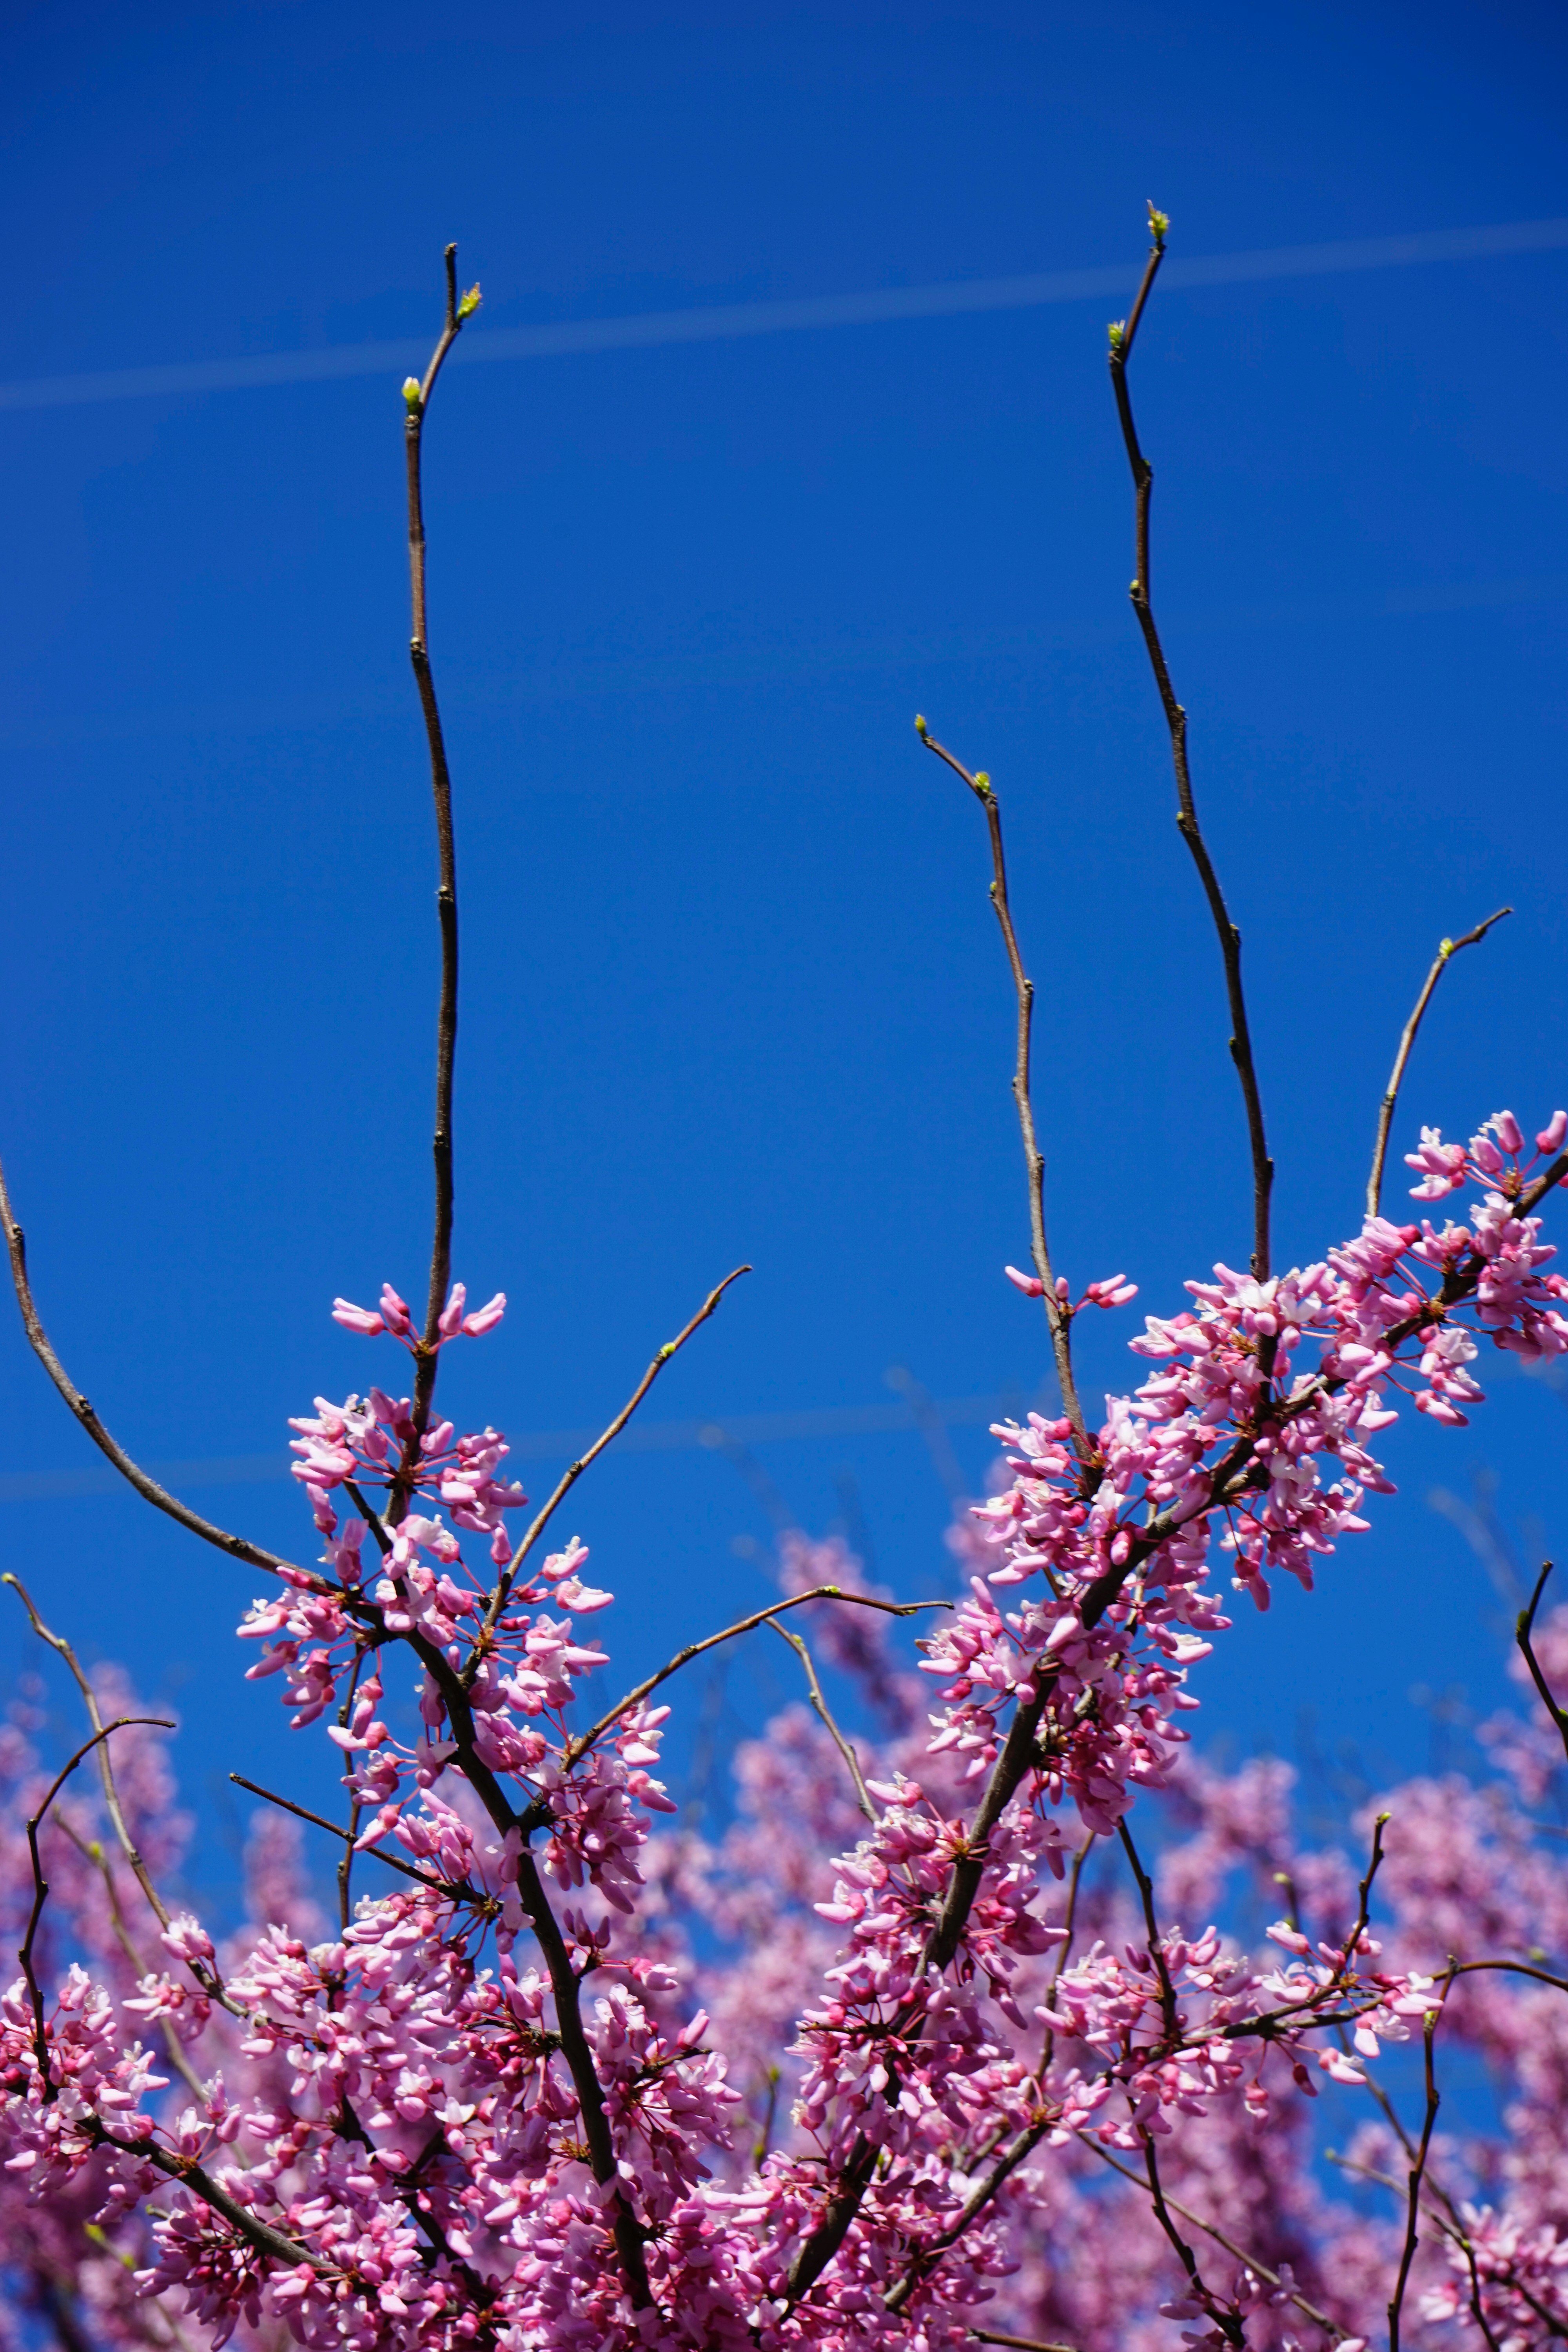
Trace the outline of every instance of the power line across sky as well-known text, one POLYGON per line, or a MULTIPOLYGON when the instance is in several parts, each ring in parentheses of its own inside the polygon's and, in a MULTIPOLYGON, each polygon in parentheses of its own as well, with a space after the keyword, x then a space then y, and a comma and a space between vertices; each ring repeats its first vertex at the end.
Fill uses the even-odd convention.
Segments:
MULTIPOLYGON (((966 315, 1084 300, 1126 300, 1133 290, 1138 269, 1119 264, 1003 278, 966 279, 816 297, 701 307, 497 329, 458 342, 452 360, 467 364, 636 349, 915 319, 966 315)), ((404 373, 421 367, 429 354, 427 335, 0 382, 0 411, 23 411, 404 373)), ((1184 290, 1568 249, 1567 216, 1469 227, 1167 259, 1160 281, 1166 290, 1184 290)))

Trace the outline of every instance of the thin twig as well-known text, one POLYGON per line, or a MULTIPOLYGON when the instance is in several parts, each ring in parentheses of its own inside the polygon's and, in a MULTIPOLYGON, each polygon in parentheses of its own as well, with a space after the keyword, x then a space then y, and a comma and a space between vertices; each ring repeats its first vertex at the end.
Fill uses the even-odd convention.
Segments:
MULTIPOLYGON (((153 1973, 133 1942, 121 1910, 110 1859, 100 1842, 83 1840, 62 1815, 56 1825, 101 1876, 111 1928, 118 1943, 139 1980, 153 1973)), ((208 2094, 187 2060, 172 2020, 166 2013, 160 2019, 167 2059, 198 2100, 205 2102, 208 2094)), ((101 1758, 108 1743, 98 1751, 101 1758)))
MULTIPOLYGON (((162 1929, 169 1927, 170 1916, 132 1840, 120 1801, 107 1744, 99 1748, 100 1773, 106 1808, 123 1855, 162 1929)), ((94 1691, 68 1641, 45 1625, 26 1587, 13 1572, 0 1574, 0 1583, 13 1588, 27 1612, 34 1633, 61 1657, 78 1685, 93 1732, 102 1734, 103 1720, 94 1691)))
POLYGON ((1421 2188, 1440 2101, 1435 2074, 1435 2034, 1439 2014, 1428 2013, 1423 2023, 1426 2100, 1422 2134, 1408 2175, 1406 2226, 1395 2288, 1388 2307, 1389 2352, 1400 2352, 1400 2329, 1405 2294, 1417 2245, 1421 2188))
MULTIPOLYGON (((470 1904, 482 1912, 499 1908, 494 1897, 466 1881, 451 1881, 433 1876, 375 1846, 365 1850, 387 1867, 455 1903, 470 1904)), ((254 1782, 236 1771, 227 1776, 232 1782, 266 1801, 321 1830, 341 1843, 344 1833, 342 1825, 254 1782)))
POLYGON ((405 448, 412 625, 410 656, 426 733, 438 848, 437 908, 441 940, 441 973, 437 1040, 436 1111, 433 1141, 436 1211, 424 1339, 417 1349, 412 1418, 414 1432, 395 1477, 388 1515, 395 1525, 405 1516, 434 1394, 440 1341, 439 1319, 449 1288, 453 1201, 453 1085, 458 1020, 458 938, 456 862, 449 769, 429 657, 426 604, 426 541, 422 498, 422 432, 431 396, 447 353, 480 299, 477 286, 458 299, 455 244, 445 248, 446 312, 443 328, 423 380, 405 384, 405 448))
POLYGON ((1049 1255, 1044 1209, 1045 1160, 1038 1142, 1032 1105, 1030 1079, 1034 983, 1026 971, 1010 910, 999 803, 990 778, 984 771, 972 772, 931 734, 922 717, 914 721, 921 742, 966 783, 985 812, 994 872, 989 893, 1002 933, 1016 997, 1016 1057, 1012 1087, 1022 1139, 1027 1173, 1032 1257, 1039 1281, 1063 1403, 1080 1463, 1089 1468, 1098 1457, 1086 1426, 1072 1365, 1070 1338, 1071 1311, 1059 1297, 1049 1255))
MULTIPOLYGON (((577 1763, 613 1726, 659 1685, 700 1654, 775 1619, 780 1614, 814 1601, 830 1600, 904 1618, 926 1610, 951 1608, 948 1601, 892 1602, 869 1595, 845 1591, 835 1585, 826 1584, 792 1595, 685 1647, 651 1675, 631 1690, 595 1724, 571 1739, 563 1752, 563 1764, 567 1769, 577 1763)), ((545 1814, 536 1807, 523 1819, 529 1826, 536 1826, 545 1814)))
MULTIPOLYGON (((1165 2201, 1170 2210, 1206 2235, 1278 2290, 1285 2285, 1280 2274, 1219 2229, 1166 2193, 1165 2201)), ((1141 2190, 1147 2190, 1147 2182, 1087 2133, 1078 2133, 1079 2143, 1141 2190)), ((1350 2333, 1292 2288, 1285 2288, 1288 2298, 1304 2315, 1338 2339, 1350 2333)))
POLYGON ((971 2340, 988 2345, 1011 2347, 1011 2352, 1078 2352, 1078 2347, 1060 2343, 1026 2338, 1013 2334, 971 2329, 970 2334, 971 2340))
POLYGON ((25 1235, 14 1212, 3 1171, 0 1167, 0 1223, 4 1226, 13 1283, 27 1339, 57 1390, 88 1435, 115 1468, 145 1500, 197 1536, 230 1556, 273 1573, 292 1565, 277 1554, 214 1525, 178 1499, 139 1466, 110 1434, 88 1399, 72 1381, 47 1335, 35 1304, 26 1266, 25 1235))
POLYGON ((1401 1036, 1387 1088, 1380 1107, 1373 1159, 1366 1196, 1366 1213, 1370 1218, 1379 1214, 1381 1190, 1388 1139, 1405 1070, 1427 1007, 1449 960, 1460 950, 1480 941, 1496 923, 1512 914, 1511 907, 1502 907, 1458 940, 1442 939, 1437 952, 1401 1036))
POLYGON ((795 1652, 802 1664, 807 1681, 811 1706, 838 1749, 847 1768, 856 1789, 858 1803, 864 1816, 875 1826, 879 1817, 871 1801, 854 1749, 827 1708, 811 1654, 804 1638, 769 1618, 769 1629, 795 1652))
POLYGON ((1246 2343, 1245 2330, 1237 2314, 1227 2311, 1217 2302, 1205 2282, 1194 2253, 1177 2230, 1171 2208, 1163 2191, 1153 2138, 1144 2130, 1142 2137, 1149 2191, 1157 2221, 1184 2269, 1193 2293, 1228 2342, 1241 2347, 1246 2343))
POLYGON ((483 1627, 466 1673, 470 1685, 504 1610, 521 1563, 575 1482, 626 1425, 667 1364, 677 1355, 700 1327, 713 1315, 729 1286, 753 1269, 743 1264, 722 1278, 676 1337, 659 1348, 630 1397, 592 1445, 564 1471, 552 1492, 518 1543, 491 1595, 483 1627))
POLYGON ((1254 1236, 1250 1270, 1258 1281, 1268 1279, 1270 1266, 1269 1223, 1273 1165, 1268 1154, 1242 980, 1240 931, 1232 920, 1196 814, 1188 761, 1186 713, 1175 696, 1151 603, 1150 514, 1153 475, 1138 440, 1127 382, 1127 368, 1140 320, 1164 254, 1168 220, 1150 205, 1151 250, 1133 308, 1126 322, 1111 330, 1110 358, 1111 382, 1135 492, 1135 575, 1129 593, 1142 631, 1169 731, 1178 800, 1177 824, 1199 875, 1222 953, 1232 1028, 1230 1049, 1240 1084, 1247 1124, 1254 1194, 1254 1236))
POLYGON ((233 2198, 196 2161, 167 2152, 154 2140, 121 2140, 94 2116, 91 2120, 93 2139, 100 2145, 132 2157, 138 2163, 151 2163, 222 2215, 236 2231, 258 2251, 293 2269, 303 2264, 328 2277, 340 2276, 337 2265, 261 2220, 233 2198))
POLYGON ((34 1888, 34 1898, 23 1944, 17 1953, 33 2011, 35 2049, 46 2101, 52 2101, 58 2090, 49 2073, 43 1994, 33 1964, 34 1945, 50 1888, 43 1874, 37 1833, 61 1788, 86 1756, 122 1727, 142 1726, 173 1730, 175 1727, 165 1719, 121 1717, 100 1727, 72 1756, 55 1779, 37 1811, 26 1822, 34 1888))
POLYGON ((1555 1699, 1534 1652, 1531 1639, 1535 1619, 1547 1580, 1554 1564, 1549 1560, 1543 1564, 1527 1608, 1520 1613, 1516 1626, 1516 1640, 1544 1706, 1563 1741, 1565 1753, 1568 1753, 1568 1713, 1555 1699))
POLYGON ((1149 1956, 1160 1980, 1163 2018, 1166 2040, 1173 2042, 1178 2037, 1179 2026, 1175 1990, 1155 1918, 1152 1883, 1142 1864, 1124 1819, 1117 1823, 1118 1835, 1126 1854, 1139 1890, 1149 1942, 1149 1956))

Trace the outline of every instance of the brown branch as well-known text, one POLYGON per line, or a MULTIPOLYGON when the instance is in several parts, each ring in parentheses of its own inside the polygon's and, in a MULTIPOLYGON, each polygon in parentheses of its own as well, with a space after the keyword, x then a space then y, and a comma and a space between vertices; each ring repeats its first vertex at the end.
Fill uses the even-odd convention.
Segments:
POLYGON ((1117 1823, 1117 1833, 1126 1854, 1139 1891, 1148 1939, 1150 1959, 1160 1980, 1163 2020, 1167 2042, 1175 2042, 1180 2031, 1175 1990, 1154 1913, 1152 1883, 1143 1866, 1124 1819, 1117 1823))
POLYGON ((1027 1174, 1032 1255, 1037 1275, 1043 1285, 1043 1300, 1064 1409, 1071 1426, 1076 1452, 1086 1469, 1097 1464, 1098 1454, 1086 1426, 1072 1366, 1070 1339, 1071 1311, 1059 1297, 1050 1260, 1044 1211, 1045 1160, 1038 1142, 1032 1105, 1030 1081, 1034 983, 1026 972, 1010 910, 999 803, 988 774, 970 772, 930 733, 922 716, 914 722, 921 741, 967 784, 985 811, 994 872, 989 893, 1000 926, 1016 997, 1016 1059, 1012 1087, 1022 1138, 1027 1174))
POLYGON ((1178 801, 1177 824, 1198 873, 1220 945, 1232 1029, 1230 1051, 1240 1083, 1247 1126, 1254 1194, 1254 1234, 1250 1270, 1259 1282, 1268 1278, 1270 1268, 1269 1217, 1273 1167, 1268 1150, 1261 1098, 1255 1066, 1242 978, 1240 931, 1233 922, 1197 817, 1189 769, 1186 713, 1176 698, 1154 617, 1151 596, 1150 515, 1153 474, 1139 443, 1127 383, 1127 368, 1139 322, 1164 254, 1167 220, 1150 205, 1151 250, 1133 309, 1126 323, 1111 330, 1110 358, 1110 377, 1135 493, 1135 575, 1129 593, 1145 645, 1169 732, 1178 801))
POLYGON ((630 1397, 593 1444, 562 1474, 556 1486, 515 1548, 491 1595, 481 1633, 465 1674, 470 1683, 503 1612, 521 1565, 574 1483, 626 1425, 667 1364, 677 1355, 700 1327, 713 1315, 729 1286, 753 1269, 743 1264, 733 1270, 718 1284, 676 1337, 658 1349, 630 1397))
POLYGON ((120 1728, 139 1725, 173 1730, 175 1727, 165 1719, 121 1717, 100 1727, 72 1756, 53 1780, 39 1808, 26 1822, 35 1896, 18 1958, 33 2010, 35 2051, 46 2101, 52 2101, 58 2090, 49 2073, 43 1993, 33 1963, 34 1945, 50 1888, 43 1874, 37 1833, 61 1788, 86 1756, 120 1728))
POLYGON ((857 1792, 858 1804, 864 1816, 875 1826, 879 1818, 869 1796, 855 1750, 828 1710, 811 1654, 804 1638, 770 1618, 767 1622, 770 1629, 797 1654, 806 1676, 811 1706, 836 1745, 847 1768, 857 1792))
MULTIPOLYGON (((945 1968, 954 1954, 982 1883, 989 1835, 1038 1755, 1035 1742, 1057 1678, 1055 1669, 1037 1670, 1030 1696, 1018 1702, 965 1843, 954 1864, 944 1906, 926 1947, 926 1967, 945 1968)), ((873 2173, 878 2150, 861 2137, 847 2158, 838 2189, 824 2206, 823 2218, 802 2247, 789 2276, 789 2299, 798 2302, 832 2259, 855 2218, 873 2173)), ((1132 1574, 1184 1522, 1165 1512, 1150 1521, 1135 1537, 1122 1563, 1109 1569, 1088 1588, 1079 1614, 1087 1629, 1099 1623, 1132 1574)), ((1212 1474, 1205 1512, 1237 1500, 1268 1476, 1255 1458, 1256 1432, 1241 1433, 1212 1474)), ((1272 1406, 1271 1418, 1283 1423, 1345 1385, 1342 1377, 1318 1378, 1272 1406)), ((1474 1253, 1466 1265, 1445 1276, 1436 1307, 1444 1312, 1475 1294, 1484 1263, 1474 1253)), ((1511 1211, 1515 1218, 1527 1217, 1568 1172, 1568 1152, 1563 1152, 1522 1193, 1511 1211)), ((1428 1301, 1391 1327, 1383 1342, 1391 1352, 1434 1319, 1435 1305, 1428 1301)), ((1363 1915, 1382 1850, 1374 1840, 1373 1859, 1362 1888, 1363 1915)), ((1225 2029, 1231 2038, 1260 2030, 1258 2020, 1225 2029)), ((890 2031, 900 2033, 918 2016, 919 2011, 901 2011, 890 2031)))
MULTIPOLYGON (((1285 2286, 1281 2275, 1216 2227, 1166 2193, 1165 2202, 1171 2211, 1206 2235, 1276 2289, 1285 2286)), ((1077 2136, 1081 2145, 1134 2186, 1146 2192, 1148 2183, 1088 2134, 1080 2131, 1077 2136)), ((1301 2313, 1339 2340, 1351 2333, 1294 2290, 1285 2287, 1287 2297, 1301 2313)))
POLYGON ((200 2198, 256 2249, 291 2268, 305 2264, 327 2277, 341 2275, 335 2264, 257 2217, 227 2193, 197 2162, 166 2152, 154 2140, 134 2141, 120 2139, 94 2116, 91 2135, 97 2143, 152 2165, 200 2198))
MULTIPOLYGON (((374 1846, 365 1850, 389 1868, 457 1904, 470 1904, 486 1916, 500 1908, 494 1897, 465 1880, 450 1881, 434 1876, 374 1846)), ((266 1801, 321 1830, 341 1842, 344 1833, 342 1825, 254 1782, 239 1773, 230 1771, 230 1781, 266 1801)))
POLYGON ((1516 1642, 1524 1658, 1539 1695, 1568 1752, 1568 1710, 1563 1709, 1555 1699, 1534 1652, 1531 1638, 1535 1618, 1553 1563, 1548 1560, 1541 1570, 1529 1606, 1520 1613, 1516 1626, 1516 1642))
POLYGON ((422 433, 430 399, 446 357, 480 297, 477 286, 458 299, 455 244, 445 248, 446 316, 442 331, 422 383, 410 378, 405 387, 406 476, 412 623, 410 655, 427 739, 438 851, 437 909, 441 944, 441 973, 437 1036, 436 1111, 433 1141, 436 1207, 424 1340, 416 1347, 412 1436, 395 1476, 388 1514, 395 1525, 405 1515, 434 1395, 440 1342, 439 1319, 449 1288, 453 1203, 453 1087, 458 1018, 458 940, 456 862, 449 770, 429 658, 426 607, 426 541, 422 496, 422 433))
POLYGON ((1078 2352, 1078 2347, 1059 2343, 1026 2338, 1016 2335, 973 2329, 970 2331, 971 2340, 984 2344, 1010 2347, 1012 2352, 1078 2352))
POLYGON ((13 1283, 28 1342, 58 1391, 87 1434, 112 1465, 146 1501, 218 1549, 273 1574, 292 1565, 279 1555, 215 1525, 183 1503, 141 1468, 110 1434, 88 1399, 71 1381, 47 1337, 35 1305, 26 1266, 25 1235, 14 1212, 3 1172, 0 1167, 0 1223, 4 1226, 13 1283))
MULTIPOLYGON (((765 1623, 789 1611, 814 1601, 830 1600, 904 1618, 926 1610, 951 1608, 948 1601, 892 1602, 869 1595, 847 1592, 836 1586, 824 1584, 790 1596, 685 1647, 651 1675, 630 1691, 590 1727, 570 1739, 562 1755, 566 1769, 577 1763, 616 1723, 667 1680, 700 1654, 765 1623)), ((538 1809, 541 1800, 524 1819, 525 1827, 537 1826, 546 1814, 538 1809)))
POLYGON ((1171 2208, 1163 2193, 1152 2137, 1145 2130, 1142 2137, 1149 2191, 1156 2218, 1185 2272, 1192 2292, 1229 2343, 1240 2347, 1246 2344, 1245 2331, 1237 2313, 1226 2313, 1205 2284, 1194 2252, 1177 2230, 1171 2208))
POLYGON ((1440 2100, 1436 2083, 1434 2042, 1438 2016, 1429 2012, 1424 2021, 1426 2104, 1422 2134, 1408 2175, 1408 2200, 1406 2225, 1395 2288, 1387 2311, 1390 2352, 1400 2352, 1400 2331, 1403 2305, 1408 2280, 1417 2245, 1421 2189, 1440 2100))
POLYGON ((1460 950, 1480 941, 1496 923, 1513 913, 1510 907, 1502 907, 1458 940, 1442 939, 1436 957, 1401 1035, 1387 1089, 1380 1106, 1373 1159, 1366 1196, 1366 1215, 1373 1218, 1379 1213, 1381 1191, 1388 1139, 1404 1074, 1425 1013, 1449 960, 1460 950))

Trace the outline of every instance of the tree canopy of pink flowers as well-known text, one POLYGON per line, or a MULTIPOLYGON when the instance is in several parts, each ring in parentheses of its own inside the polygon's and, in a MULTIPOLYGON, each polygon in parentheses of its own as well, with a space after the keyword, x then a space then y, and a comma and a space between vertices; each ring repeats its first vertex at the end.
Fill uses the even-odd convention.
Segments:
MULTIPOLYGON (((471 1310, 449 1265, 456 912, 449 790, 425 638, 418 440, 441 359, 468 315, 449 260, 447 326, 428 374, 405 389, 416 543, 413 661, 430 737, 443 863, 436 1245, 424 1318, 395 1291, 331 1310, 369 1349, 364 1390, 294 1419, 295 1474, 315 1537, 289 1561, 203 1522, 123 1457, 43 1335, 10 1202, 0 1195, 28 1337, 80 1422, 153 1503, 268 1580, 238 1622, 244 1673, 336 1754, 343 1816, 263 1803, 250 1832, 246 1925, 225 1935, 164 1901, 188 1839, 157 1725, 115 1673, 90 1675, 20 1597, 81 1686, 85 1745, 52 1771, 22 1706, 1 1735, 0 1905, 17 1968, 0 1996, 0 2347, 352 2347, 352 2352, 953 2352, 978 2342, 1073 2352, 1174 2352, 1177 2346, 1520 2352, 1568 2338, 1568 1880, 1557 1813, 1568 1790, 1568 1612, 1536 1592, 1519 1631, 1520 1709, 1488 1727, 1492 1777, 1415 1780, 1367 1810, 1352 1852, 1314 1844, 1293 1822, 1289 1769, 1267 1759, 1219 1773, 1188 1744, 1210 1654, 1282 1574, 1311 1590, 1390 1497, 1378 1440, 1405 1406, 1453 1426, 1479 1405, 1488 1349, 1537 1361, 1568 1352, 1568 1294, 1542 1217, 1568 1167, 1568 1114, 1489 1117, 1467 1143, 1420 1131, 1409 1222, 1370 1213, 1307 1267, 1268 1270, 1267 1160, 1233 935, 1225 951, 1258 1195, 1251 1270, 1218 1266, 1132 1334, 1127 1390, 1086 1418, 1071 1370, 1071 1324, 1089 1308, 1125 1314, 1136 1287, 1120 1273, 1075 1287, 1050 1266, 1028 1084, 1028 987, 1010 920, 995 793, 925 737, 983 803, 1020 1010, 1018 1101, 1030 1175, 1034 1271, 1007 1274, 1044 1308, 1063 1409, 997 1427, 1005 1472, 951 1533, 962 1583, 951 1604, 910 1604, 873 1588, 842 1544, 782 1539, 778 1600, 698 1648, 773 1626, 795 1644, 809 1693, 738 1751, 733 1825, 706 1841, 666 1793, 659 1748, 689 1652, 594 1717, 578 1685, 614 1662, 614 1615, 581 1541, 546 1550, 546 1528, 592 1454, 532 1514, 497 1430, 459 1433, 434 1403, 441 1352, 499 1324, 505 1297, 471 1310), (873 1734, 847 1736, 828 1709, 817 1664, 858 1689, 873 1734), (1490 2090, 1450 2115, 1441 2077, 1463 2055, 1490 2090), (338 1863, 338 1916, 319 1907, 305 1836, 338 1863)), ((1205 872, 1176 706, 1147 602, 1148 471, 1132 430, 1124 372, 1168 226, 1157 213, 1145 285, 1110 353, 1139 507, 1137 608, 1171 722, 1184 835, 1205 872)), ((605 1444, 723 1296, 721 1283, 605 1432, 605 1444)))

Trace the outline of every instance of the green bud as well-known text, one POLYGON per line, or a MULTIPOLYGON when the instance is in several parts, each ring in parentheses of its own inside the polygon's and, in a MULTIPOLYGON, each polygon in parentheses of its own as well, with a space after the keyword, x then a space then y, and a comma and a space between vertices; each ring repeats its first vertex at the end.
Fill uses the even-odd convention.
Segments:
POLYGON ((407 408, 411 414, 417 413, 422 404, 421 385, 417 378, 410 376, 404 381, 403 395, 407 408))
POLYGON ((928 733, 927 723, 922 715, 917 714, 915 718, 914 724, 917 732, 923 741, 927 737, 928 733))
POLYGON ((1112 352, 1118 352, 1122 349, 1125 339, 1125 320, 1118 320, 1110 323, 1108 331, 1110 347, 1112 352))
POLYGON ((1149 224, 1152 239, 1157 247, 1163 246, 1170 227, 1170 216, 1159 210, 1151 200, 1148 205, 1149 224))
POLYGON ((467 320, 478 310, 481 300, 481 289, 477 282, 461 298, 457 308, 457 317, 459 321, 467 320))

